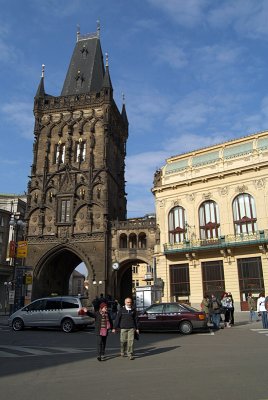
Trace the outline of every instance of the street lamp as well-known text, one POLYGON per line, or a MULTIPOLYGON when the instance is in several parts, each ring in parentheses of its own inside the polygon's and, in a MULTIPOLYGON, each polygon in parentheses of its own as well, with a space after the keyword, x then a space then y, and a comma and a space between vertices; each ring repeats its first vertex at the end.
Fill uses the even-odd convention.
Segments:
POLYGON ((10 251, 10 259, 11 257, 10 265, 13 266, 12 279, 12 288, 14 292, 14 301, 11 312, 13 312, 22 306, 21 302, 22 288, 22 282, 23 276, 20 282, 17 275, 17 253, 19 233, 20 228, 24 229, 25 223, 21 218, 21 212, 16 212, 11 215, 9 224, 12 230, 11 234, 10 251))
POLYGON ((8 281, 10 282, 5 281, 4 283, 5 289, 5 295, 4 304, 5 316, 7 312, 7 306, 9 303, 9 292, 12 286, 12 282, 8 281))
POLYGON ((99 293, 99 286, 102 285, 103 281, 101 280, 100 279, 97 283, 95 276, 93 278, 92 284, 93 282, 93 285, 96 285, 96 293, 97 297, 99 293))

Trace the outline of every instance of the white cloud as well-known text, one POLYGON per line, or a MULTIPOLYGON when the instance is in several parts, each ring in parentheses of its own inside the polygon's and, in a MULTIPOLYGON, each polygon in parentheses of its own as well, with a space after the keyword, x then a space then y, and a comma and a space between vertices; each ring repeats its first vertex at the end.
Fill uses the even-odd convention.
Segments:
POLYGON ((16 102, 4 104, 0 109, 3 115, 14 125, 15 125, 19 135, 25 138, 29 139, 33 139, 33 133, 34 119, 32 111, 32 103, 29 103, 16 101, 16 102))
POLYGON ((162 63, 167 64, 173 68, 175 68, 179 69, 185 67, 188 63, 187 57, 184 50, 181 48, 171 43, 166 41, 162 41, 159 45, 152 50, 153 55, 156 61, 159 63, 164 64, 162 63))
POLYGON ((131 126, 135 127, 135 132, 137 133, 149 131, 153 127, 156 122, 157 118, 167 111, 169 106, 167 98, 161 94, 157 89, 144 88, 144 82, 140 81, 139 82, 135 81, 133 87, 128 88, 127 110, 129 121, 131 121, 130 130, 131 133, 131 126))
POLYGON ((151 5, 156 7, 166 13, 179 24, 186 27, 193 27, 200 23, 204 20, 205 12, 205 8, 208 2, 207 0, 186 0, 188 1, 182 0, 147 0, 151 5))
POLYGON ((126 160, 126 179, 128 184, 145 186, 152 185, 153 181, 154 173, 156 169, 162 166, 164 161, 169 155, 167 151, 163 150, 164 151, 148 152, 144 152, 137 154, 128 156, 126 160))
POLYGON ((220 6, 210 10, 207 15, 208 23, 215 28, 221 28, 225 29, 229 26, 233 28, 236 32, 251 38, 267 38, 268 34, 268 27, 267 23, 268 13, 268 2, 265 0, 237 0, 234 2, 233 0, 230 0, 220 3, 220 6))
MULTIPOLYGON (((70 1, 62 0, 46 0, 45 2, 42 0, 35 0, 32 4, 38 11, 51 16, 55 18, 62 18, 72 16, 79 10, 81 5, 83 4, 82 0, 74 0, 70 1)), ((86 5, 90 6, 89 4, 86 5)))
POLYGON ((215 112, 215 107, 213 103, 207 98, 201 94, 197 93, 191 93, 173 105, 170 113, 166 120, 168 124, 174 128, 179 129, 182 131, 187 129, 188 130, 199 127, 205 123, 213 112, 215 112))
POLYGON ((9 30, 10 32, 9 26, 1 21, 0 22, 0 62, 9 63, 13 63, 17 60, 18 56, 18 52, 16 51, 15 47, 10 44, 10 38, 8 38, 9 30))
POLYGON ((231 44, 220 45, 216 45, 208 46, 203 46, 199 48, 195 51, 195 54, 198 58, 198 66, 201 61, 203 65, 209 65, 210 70, 214 63, 215 64, 219 64, 222 68, 226 68, 226 64, 233 64, 240 60, 243 49, 240 47, 235 47, 231 44))

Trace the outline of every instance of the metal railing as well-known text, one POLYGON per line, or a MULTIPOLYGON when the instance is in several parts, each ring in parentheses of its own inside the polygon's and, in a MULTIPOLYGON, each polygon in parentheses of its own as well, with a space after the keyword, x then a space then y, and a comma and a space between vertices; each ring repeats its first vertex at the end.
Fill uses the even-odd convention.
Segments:
POLYGON ((179 252, 185 252, 195 250, 203 250, 217 248, 222 248, 241 246, 245 245, 258 244, 268 243, 268 230, 260 230, 255 233, 249 234, 225 235, 218 238, 206 239, 200 239, 186 240, 182 242, 172 244, 168 243, 164 244, 164 253, 179 252))

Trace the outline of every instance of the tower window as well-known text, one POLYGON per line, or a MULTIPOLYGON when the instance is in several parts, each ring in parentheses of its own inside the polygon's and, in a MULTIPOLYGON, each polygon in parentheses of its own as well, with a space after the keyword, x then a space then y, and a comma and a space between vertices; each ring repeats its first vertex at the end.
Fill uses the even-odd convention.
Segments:
POLYGON ((59 142, 59 143, 55 145, 55 153, 54 162, 58 164, 61 164, 65 162, 65 144, 59 142))
POLYGON ((76 162, 80 162, 85 161, 86 153, 86 142, 81 140, 76 143, 76 162))
POLYGON ((59 205, 59 222, 63 223, 67 223, 71 222, 71 200, 69 199, 61 199, 59 205))

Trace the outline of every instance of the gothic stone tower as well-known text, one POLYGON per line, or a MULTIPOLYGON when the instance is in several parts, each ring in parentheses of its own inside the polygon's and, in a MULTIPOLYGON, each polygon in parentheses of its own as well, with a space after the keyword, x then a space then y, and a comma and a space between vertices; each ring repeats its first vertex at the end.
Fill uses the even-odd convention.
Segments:
MULTIPOLYGON (((108 293, 113 290, 111 280, 111 245, 110 222, 117 219, 122 220, 126 219, 125 168, 126 142, 128 135, 128 122, 124 104, 120 114, 113 98, 113 89, 110 77, 107 56, 105 69, 98 31, 97 34, 82 36, 78 33, 77 40, 63 87, 61 95, 57 97, 46 94, 44 83, 44 65, 40 83, 34 101, 34 111, 35 119, 33 153, 33 161, 28 189, 27 226, 28 251, 27 264, 33 267, 33 286, 32 299, 53 293, 68 294, 68 281, 73 269, 83 261, 88 269, 89 283, 94 280, 103 282, 101 291, 108 293)), ((93 286, 88 289, 95 295, 93 286)))

